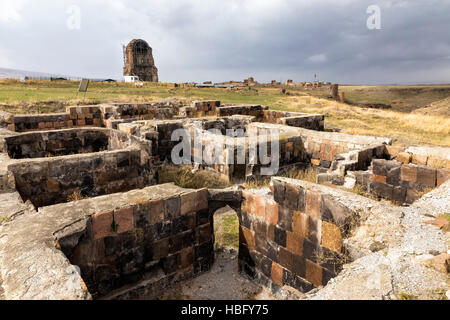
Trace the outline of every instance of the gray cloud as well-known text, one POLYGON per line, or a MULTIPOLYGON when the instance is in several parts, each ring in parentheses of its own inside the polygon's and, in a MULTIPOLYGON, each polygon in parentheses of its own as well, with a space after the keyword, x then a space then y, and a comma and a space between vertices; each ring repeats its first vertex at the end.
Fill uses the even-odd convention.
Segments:
POLYGON ((64 0, 58 1, 2 0, 0 7, 0 66, 30 70, 93 77, 121 77, 122 68, 122 45, 134 38, 144 38, 153 47, 155 59, 162 81, 212 81, 237 80, 252 76, 261 82, 276 79, 312 80, 316 72, 322 80, 344 83, 450 82, 450 39, 448 35, 450 4, 449 0, 390 0, 342 0, 338 2, 329 0, 314 1, 266 0, 188 1, 146 0, 64 0), (377 4, 381 9, 381 30, 369 30, 366 26, 367 6, 377 4), (77 4, 81 10, 81 29, 72 31, 67 28, 68 8, 77 4))

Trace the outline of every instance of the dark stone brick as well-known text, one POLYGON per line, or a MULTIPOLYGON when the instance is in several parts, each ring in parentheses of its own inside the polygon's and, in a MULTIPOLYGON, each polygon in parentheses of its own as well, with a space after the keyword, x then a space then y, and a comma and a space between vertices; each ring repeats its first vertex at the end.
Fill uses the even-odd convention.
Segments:
POLYGON ((169 245, 169 253, 173 254, 183 249, 183 236, 182 234, 178 234, 171 237, 170 236, 169 245))
POLYGON ((320 249, 320 247, 316 246, 314 243, 309 240, 305 238, 304 240, 303 238, 303 257, 310 260, 314 262, 316 262, 318 257, 318 253, 320 249))
POLYGON ((293 268, 293 254, 288 250, 282 247, 279 248, 278 257, 278 263, 282 266, 290 270, 294 269, 293 268))
POLYGON ((242 211, 238 216, 240 225, 245 227, 248 229, 252 229, 252 220, 249 213, 242 211))
POLYGON ((181 201, 180 197, 175 197, 173 198, 167 199, 164 201, 166 218, 167 220, 171 220, 180 216, 181 212, 180 214, 181 201))
POLYGON ((386 176, 387 175, 386 160, 380 159, 374 159, 372 162, 372 170, 374 174, 382 176, 386 176))
POLYGON ((334 273, 326 269, 323 269, 322 272, 322 285, 325 286, 328 282, 330 280, 336 276, 334 273))
POLYGON ((283 205, 284 204, 285 194, 285 188, 284 184, 276 181, 274 181, 274 199, 279 205, 283 205))
POLYGON ((398 186, 400 183, 400 179, 401 167, 399 166, 388 171, 386 177, 386 183, 394 186, 398 186))
POLYGON ((292 209, 287 208, 283 206, 279 206, 278 217, 278 225, 282 228, 287 231, 292 231, 293 211, 292 209))
POLYGON ((392 200, 400 203, 404 203, 406 200, 406 194, 407 190, 405 187, 399 186, 395 186, 393 189, 393 193, 392 200))
POLYGON ((265 255, 269 254, 268 253, 267 237, 259 234, 257 233, 256 232, 254 237, 255 239, 255 246, 256 250, 265 255))
POLYGON ((200 225, 202 225, 210 222, 210 215, 208 209, 203 209, 205 210, 198 211, 197 214, 197 226, 200 225))
POLYGON ((252 224, 253 230, 255 233, 265 237, 267 237, 268 227, 268 225, 266 221, 261 219, 255 218, 252 224))
POLYGON ((267 247, 267 257, 273 261, 277 261, 278 255, 278 246, 274 243, 273 242, 268 240, 266 243, 267 247))
POLYGON ((157 230, 159 239, 160 238, 164 238, 168 237, 172 235, 172 223, 168 222, 162 222, 157 224, 157 230))
POLYGON ((177 271, 178 267, 178 264, 179 254, 172 254, 162 259, 162 267, 165 274, 170 274, 177 271))
POLYGON ((246 245, 242 244, 239 245, 239 250, 238 254, 239 260, 249 264, 252 266, 255 266, 254 262, 250 254, 250 251, 246 245))
POLYGON ((319 246, 321 242, 321 233, 320 224, 321 220, 318 219, 311 216, 310 216, 308 220, 308 238, 311 242, 317 246, 319 246))
POLYGON ((272 260, 265 256, 264 255, 261 259, 260 264, 260 269, 263 274, 268 278, 271 278, 272 260))
POLYGON ((279 246, 286 247, 286 231, 283 229, 277 226, 275 226, 275 244, 276 242, 279 246))
POLYGON ((291 271, 296 275, 304 278, 306 273, 306 261, 304 257, 296 255, 293 255, 293 267, 291 271))
POLYGON ((123 249, 122 246, 122 242, 121 238, 117 235, 113 235, 113 236, 106 237, 104 238, 105 252, 105 256, 109 257, 110 256, 115 256, 119 254, 123 249))
POLYGON ((283 205, 285 207, 292 210, 296 210, 298 209, 299 191, 299 187, 294 185, 289 184, 285 184, 285 197, 283 205))
POLYGON ((370 182, 369 187, 371 192, 380 197, 387 199, 392 199, 393 195, 393 186, 391 185, 386 184, 377 182, 370 182))
POLYGON ((305 189, 302 187, 299 188, 298 202, 297 211, 299 211, 303 213, 305 213, 306 207, 306 189, 305 189))

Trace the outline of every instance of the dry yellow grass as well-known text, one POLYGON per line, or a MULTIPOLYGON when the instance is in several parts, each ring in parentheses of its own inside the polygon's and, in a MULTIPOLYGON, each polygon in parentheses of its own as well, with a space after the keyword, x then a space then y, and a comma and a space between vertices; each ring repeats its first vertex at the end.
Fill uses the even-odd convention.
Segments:
POLYGON ((353 134, 358 134, 389 137, 394 139, 397 144, 408 144, 412 143, 431 144, 450 146, 450 118, 440 115, 430 115, 414 113, 405 113, 387 110, 372 109, 353 106, 342 103, 311 97, 288 97, 277 102, 273 107, 274 109, 313 113, 323 113, 327 115, 326 124, 330 127, 342 128, 341 132, 353 134))

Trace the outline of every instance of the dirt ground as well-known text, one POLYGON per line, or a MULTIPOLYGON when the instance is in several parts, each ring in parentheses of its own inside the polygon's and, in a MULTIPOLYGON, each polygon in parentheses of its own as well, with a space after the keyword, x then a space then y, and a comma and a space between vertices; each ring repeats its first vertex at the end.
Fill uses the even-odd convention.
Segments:
POLYGON ((248 278, 238 272, 237 257, 237 251, 233 249, 226 249, 221 252, 216 251, 215 262, 211 270, 191 280, 176 285, 169 289, 165 295, 160 298, 163 300, 186 300, 190 299, 195 300, 270 300, 274 299, 271 294, 260 286, 254 283, 248 278))

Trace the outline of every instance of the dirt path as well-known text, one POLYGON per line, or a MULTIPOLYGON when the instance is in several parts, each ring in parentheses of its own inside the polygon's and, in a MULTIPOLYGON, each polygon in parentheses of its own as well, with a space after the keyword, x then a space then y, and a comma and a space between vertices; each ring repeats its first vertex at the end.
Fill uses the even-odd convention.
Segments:
POLYGON ((238 272, 237 257, 237 250, 225 250, 222 252, 216 252, 215 262, 211 270, 195 278, 176 285, 165 294, 161 299, 166 300, 185 300, 189 299, 198 300, 250 300, 273 299, 269 292, 253 282, 248 278, 238 272))

